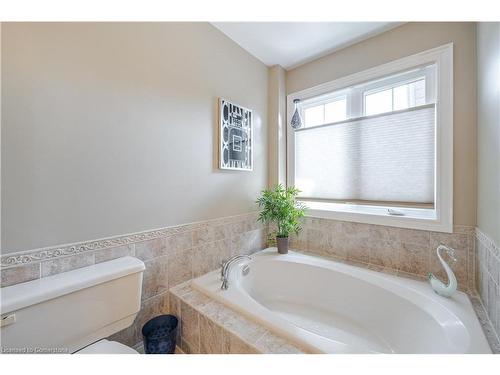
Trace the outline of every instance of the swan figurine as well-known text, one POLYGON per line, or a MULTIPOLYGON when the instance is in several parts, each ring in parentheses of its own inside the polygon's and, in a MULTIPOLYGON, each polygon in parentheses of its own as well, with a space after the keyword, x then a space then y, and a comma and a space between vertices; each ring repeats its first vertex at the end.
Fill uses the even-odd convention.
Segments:
POLYGON ((455 275, 450 267, 442 257, 441 250, 444 250, 453 262, 457 261, 455 250, 451 248, 444 245, 439 245, 436 250, 437 255, 441 263, 447 274, 448 280, 449 280, 447 285, 442 282, 431 273, 428 274, 428 278, 432 288, 439 295, 445 297, 449 297, 456 291, 457 287, 457 281, 455 275))

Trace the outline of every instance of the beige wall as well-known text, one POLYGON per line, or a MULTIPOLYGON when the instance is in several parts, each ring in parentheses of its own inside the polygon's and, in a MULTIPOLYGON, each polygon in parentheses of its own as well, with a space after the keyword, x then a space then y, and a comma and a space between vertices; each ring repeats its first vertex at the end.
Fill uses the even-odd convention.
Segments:
POLYGON ((271 188, 280 183, 286 185, 286 94, 285 79, 286 71, 280 65, 276 65, 269 68, 268 79, 268 151, 268 186, 271 188))
POLYGON ((287 93, 291 93, 323 83, 406 56, 451 42, 454 42, 454 224, 475 225, 476 219, 476 128, 475 23, 409 23, 306 64, 287 72, 286 79, 287 93))
POLYGON ((2 249, 2 253, 132 232, 252 211, 258 192, 267 185, 267 68, 208 23, 72 23, 4 23, 2 33, 2 249), (255 150, 253 172, 223 172, 216 169, 216 99, 222 96, 254 110, 255 150))
POLYGON ((479 23, 477 29, 477 77, 478 88, 477 92, 478 110, 478 188, 477 226, 499 246, 500 242, 500 23, 479 23))

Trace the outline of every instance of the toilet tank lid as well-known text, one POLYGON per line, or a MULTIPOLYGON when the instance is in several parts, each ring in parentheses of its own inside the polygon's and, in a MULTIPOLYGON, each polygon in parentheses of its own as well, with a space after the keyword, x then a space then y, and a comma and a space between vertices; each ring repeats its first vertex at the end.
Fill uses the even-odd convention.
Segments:
POLYGON ((132 274, 144 271, 145 267, 144 263, 140 259, 128 256, 100 263, 47 277, 7 287, 1 288, 1 298, 0 311, 2 315, 42 302, 105 282, 132 274))

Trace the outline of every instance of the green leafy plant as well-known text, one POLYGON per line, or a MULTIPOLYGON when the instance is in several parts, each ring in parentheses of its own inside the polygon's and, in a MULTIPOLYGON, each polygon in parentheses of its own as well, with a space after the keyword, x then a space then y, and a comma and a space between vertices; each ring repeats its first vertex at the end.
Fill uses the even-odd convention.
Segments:
POLYGON ((301 191, 293 187, 285 188, 280 184, 271 189, 262 191, 260 198, 256 202, 261 210, 258 220, 264 223, 275 223, 277 227, 276 234, 277 237, 288 237, 290 233, 298 234, 301 228, 299 219, 305 215, 306 208, 304 204, 296 201, 296 197, 301 191))

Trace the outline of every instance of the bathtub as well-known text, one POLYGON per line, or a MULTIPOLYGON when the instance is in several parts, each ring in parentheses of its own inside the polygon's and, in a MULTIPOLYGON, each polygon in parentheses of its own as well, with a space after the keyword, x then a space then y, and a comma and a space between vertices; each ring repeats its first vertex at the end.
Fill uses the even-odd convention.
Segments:
POLYGON ((244 260, 233 265, 229 274, 229 288, 223 292, 220 288, 220 271, 215 271, 192 280, 192 287, 248 317, 275 333, 289 340, 307 352, 318 353, 492 353, 466 293, 458 292, 449 299, 436 295, 427 283, 385 274, 302 253, 291 252, 286 255, 279 255, 273 247, 252 255, 252 261, 244 260), (242 272, 246 263, 250 272, 242 272))

